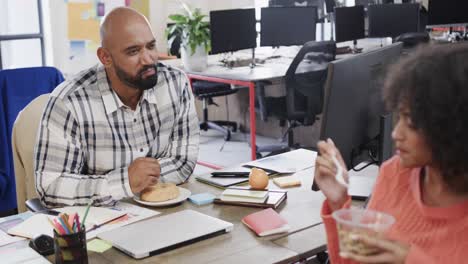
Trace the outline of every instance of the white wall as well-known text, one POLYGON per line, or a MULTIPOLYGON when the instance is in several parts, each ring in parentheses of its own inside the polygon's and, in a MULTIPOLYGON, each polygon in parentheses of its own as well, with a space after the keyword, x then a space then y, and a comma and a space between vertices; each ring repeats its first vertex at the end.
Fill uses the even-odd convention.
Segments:
MULTIPOLYGON (((49 0, 49 5, 51 17, 50 17, 52 36, 52 45, 54 62, 54 66, 58 68, 67 76, 74 74, 98 62, 95 52, 89 52, 82 58, 77 58, 70 61, 69 40, 67 37, 67 8, 66 1, 62 0, 49 0)), ((167 44, 165 39, 164 32, 167 23, 169 22, 168 15, 180 12, 180 8, 178 0, 150 0, 150 23, 156 36, 158 49, 163 52, 167 52, 167 44)), ((245 7, 253 7, 255 0, 183 0, 188 4, 197 8, 201 8, 202 12, 208 15, 211 10, 227 9, 245 7)))
POLYGON ((49 39, 53 40, 52 41, 53 61, 53 66, 61 70, 64 74, 69 73, 74 71, 70 68, 69 59, 69 41, 67 37, 67 29, 68 25, 67 20, 67 7, 65 1, 57 0, 49 0, 49 9, 51 28, 51 34, 49 39))

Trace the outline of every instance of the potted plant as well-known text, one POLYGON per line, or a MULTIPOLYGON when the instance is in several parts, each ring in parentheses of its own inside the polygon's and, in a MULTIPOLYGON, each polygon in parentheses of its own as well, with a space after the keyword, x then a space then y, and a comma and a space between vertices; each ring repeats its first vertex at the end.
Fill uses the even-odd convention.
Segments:
POLYGON ((207 66, 207 56, 211 48, 209 23, 207 21, 203 21, 206 16, 202 14, 199 8, 193 9, 189 8, 185 3, 181 3, 184 10, 184 14, 173 14, 168 17, 175 23, 167 28, 166 33, 169 39, 168 43, 170 47, 177 37, 180 37, 181 43, 180 52, 184 68, 190 71, 203 71, 207 66))

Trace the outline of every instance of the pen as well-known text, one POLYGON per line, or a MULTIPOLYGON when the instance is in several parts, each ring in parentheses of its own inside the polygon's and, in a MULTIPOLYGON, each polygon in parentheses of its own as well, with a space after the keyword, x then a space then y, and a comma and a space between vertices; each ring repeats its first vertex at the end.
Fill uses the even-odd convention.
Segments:
POLYGON ((70 232, 68 228, 65 223, 61 217, 59 217, 58 220, 66 234, 70 234, 70 232))
POLYGON ((81 228, 80 221, 77 213, 75 216, 76 224, 78 232, 81 232, 81 228))
POLYGON ((66 234, 65 230, 62 226, 57 219, 56 217, 55 219, 53 219, 54 224, 59 231, 58 233, 62 235, 65 235, 66 234))
POLYGON ((66 229, 67 229, 71 232, 69 233, 73 233, 72 225, 69 222, 69 218, 68 214, 65 213, 61 215, 61 217, 65 225, 66 229))
POLYGON ((52 221, 51 219, 47 217, 48 222, 51 224, 56 232, 56 233, 61 234, 61 232, 60 231, 52 221))
POLYGON ((88 215, 90 208, 92 204, 92 202, 90 202, 87 207, 85 213, 84 217, 82 221, 81 229, 83 229, 85 226, 85 221, 88 215))

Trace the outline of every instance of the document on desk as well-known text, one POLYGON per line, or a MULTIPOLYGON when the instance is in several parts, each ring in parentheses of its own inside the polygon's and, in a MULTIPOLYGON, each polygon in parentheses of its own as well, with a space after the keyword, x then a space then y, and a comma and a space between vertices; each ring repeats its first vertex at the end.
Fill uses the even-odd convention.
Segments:
POLYGON ((20 241, 26 239, 24 238, 15 236, 11 236, 6 233, 5 232, 0 230, 0 247, 6 245, 20 241))
MULTIPOLYGON (((124 211, 119 210, 115 210, 111 207, 100 207, 90 206, 89 212, 87 216, 85 226, 86 224, 87 229, 98 227, 123 216, 126 214, 124 211)), ((61 208, 54 209, 59 212, 68 214, 69 215, 76 213, 79 215, 79 219, 83 219, 87 208, 87 206, 69 206, 61 208)))
POLYGON ((25 240, 25 238, 15 236, 11 236, 7 234, 8 230, 9 229, 21 223, 25 220, 32 216, 33 214, 34 213, 28 211, 23 213, 2 218, 0 218, 0 247, 6 245, 23 240, 25 240))
POLYGON ((318 152, 304 149, 298 149, 293 151, 292 151, 273 156, 268 157, 260 159, 243 164, 244 167, 255 167, 269 170, 284 174, 289 173, 293 173, 315 166, 315 160, 318 152))
MULTIPOLYGON (((159 212, 123 202, 118 202, 114 207, 91 207, 85 224, 87 231, 87 240, 94 238, 100 233, 111 230, 148 218, 159 214, 159 212)), ((8 233, 12 235, 28 238, 32 238, 37 234, 46 234, 53 237, 53 229, 47 218, 52 219, 55 217, 53 216, 42 214, 35 214, 23 222, 8 230, 8 233)), ((70 207, 58 208, 54 210, 69 214, 78 213, 81 219, 84 212, 82 206, 72 206, 70 207)))
POLYGON ((10 248, 0 249, 0 254, 2 257, 2 264, 22 264, 26 263, 43 264, 49 264, 50 262, 44 257, 28 246, 26 246, 19 248, 14 248, 16 247, 10 248))
POLYGON ((48 218, 53 220, 54 216, 38 213, 25 220, 25 221, 13 227, 8 230, 8 234, 22 237, 31 239, 36 235, 41 234, 45 234, 53 237, 53 227, 47 219, 48 218))
POLYGON ((87 240, 94 238, 99 234, 108 231, 116 229, 142 220, 153 217, 160 214, 160 212, 124 202, 118 202, 112 209, 126 213, 126 215, 108 223, 98 228, 87 233, 87 240))

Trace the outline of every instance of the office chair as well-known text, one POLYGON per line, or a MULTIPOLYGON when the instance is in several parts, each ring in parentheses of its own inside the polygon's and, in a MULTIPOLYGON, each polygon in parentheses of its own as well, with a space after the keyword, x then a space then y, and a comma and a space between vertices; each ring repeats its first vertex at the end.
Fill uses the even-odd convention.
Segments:
MULTIPOLYGON (((218 83, 206 81, 192 81, 192 90, 195 96, 203 102, 203 115, 202 120, 200 123, 200 129, 206 131, 209 129, 214 129, 224 134, 224 140, 229 141, 231 137, 231 130, 236 133, 237 129, 237 123, 229 121, 208 121, 208 105, 214 105, 219 106, 213 101, 213 97, 224 96, 238 92, 237 89, 232 89, 229 84, 218 83), (230 131, 229 126, 231 129, 230 131)), ((176 56, 180 58, 181 37, 178 32, 174 32, 170 35, 168 35, 168 40, 175 36, 174 40, 169 45, 170 54, 176 56)), ((166 26, 170 26, 174 23, 170 23, 166 26)))
POLYGON ((237 92, 237 89, 232 89, 229 84, 218 83, 205 81, 194 81, 192 84, 192 90, 195 96, 203 102, 203 117, 200 123, 200 129, 206 131, 209 129, 213 129, 218 131, 224 134, 224 140, 229 141, 231 137, 231 131, 236 133, 237 129, 237 123, 230 121, 223 121, 219 120, 215 121, 210 121, 208 118, 208 105, 214 105, 218 106, 213 100, 214 97, 223 96, 229 95, 237 92))
POLYGON ((59 84, 64 80, 63 76, 57 68, 49 67, 33 67, 27 68, 4 70, 0 71, 0 144, 3 154, 0 160, 0 215, 4 212, 9 212, 14 213, 17 207, 16 196, 15 177, 11 145, 12 131, 13 124, 18 114, 28 103, 41 94, 49 93, 59 84))
POLYGON ((38 130, 41 117, 48 100, 50 94, 43 94, 32 101, 19 113, 13 126, 12 137, 12 147, 15 173, 16 191, 16 195, 18 207, 18 213, 25 212, 27 209, 25 203, 27 200, 37 198, 38 196, 35 189, 34 160, 34 149, 36 137, 38 130))
MULTIPOLYGON (((177 32, 173 32, 172 34, 168 34, 167 38, 168 42, 169 54, 178 57, 176 58, 180 58, 180 57, 181 35, 177 32), (172 42, 169 42, 169 41, 174 35, 175 37, 172 42)), ((169 23, 168 22, 167 27, 169 27, 175 24, 173 23, 169 23)))
MULTIPOLYGON (((287 136, 287 145, 283 144, 279 144, 266 146, 257 146, 257 152, 280 152, 300 147, 294 143, 294 136, 293 131, 295 127, 302 126, 310 126, 314 124, 316 120, 316 116, 322 112, 323 104, 323 89, 327 76, 328 62, 335 60, 336 50, 336 43, 333 41, 313 42, 306 42, 294 59, 286 72, 285 79, 286 96, 280 97, 258 97, 258 105, 263 105, 266 109, 267 116, 272 116, 280 119, 280 126, 284 126, 287 122, 287 129, 282 138, 284 140, 287 136)), ((262 94, 260 90, 257 94, 262 94)))
POLYGON ((418 45, 420 44, 429 43, 430 39, 429 33, 425 32, 411 32, 409 33, 405 33, 398 36, 393 40, 394 44, 396 42, 402 42, 404 48, 413 48, 418 45))

